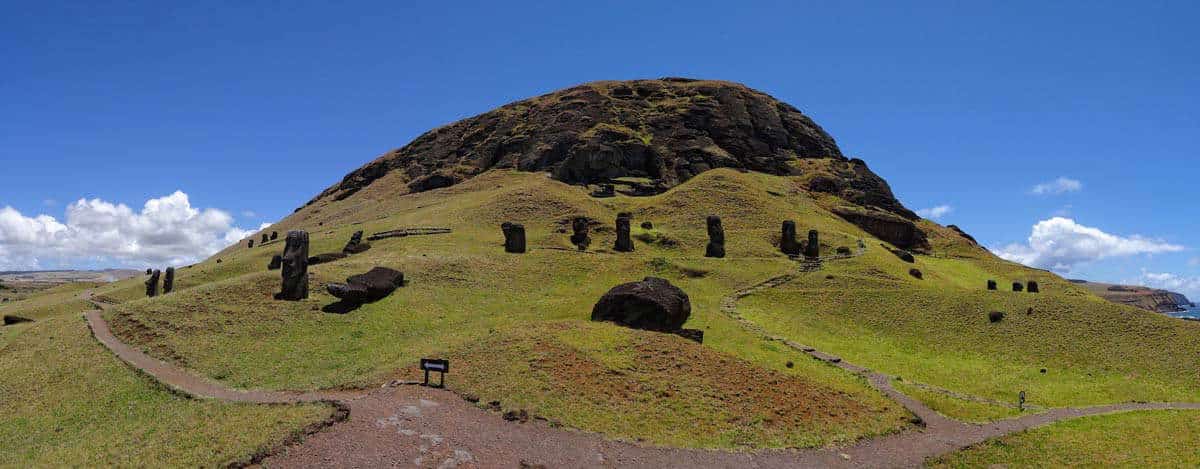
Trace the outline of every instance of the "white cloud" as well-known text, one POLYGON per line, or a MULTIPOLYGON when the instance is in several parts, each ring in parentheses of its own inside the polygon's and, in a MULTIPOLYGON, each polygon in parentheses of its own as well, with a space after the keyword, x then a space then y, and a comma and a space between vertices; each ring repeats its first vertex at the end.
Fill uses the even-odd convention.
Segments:
POLYGON ((1070 272, 1076 265, 1106 258, 1183 251, 1184 247, 1136 235, 1124 237, 1106 233, 1099 229, 1078 224, 1070 218, 1055 217, 1035 224, 1026 244, 1012 244, 993 251, 1002 258, 1034 267, 1049 269, 1060 272, 1070 272))
POLYGON ((1031 188, 1031 193, 1037 195, 1057 195, 1072 192, 1077 192, 1082 190, 1083 184, 1077 180, 1065 177, 1060 177, 1053 181, 1039 184, 1031 188))
POLYGON ((1200 299, 1200 277, 1185 277, 1170 273, 1159 273, 1149 272, 1144 268, 1137 283, 1149 287, 1168 290, 1183 294, 1193 301, 1200 299))
POLYGON ((243 210, 241 213, 242 216, 246 218, 256 218, 257 216, 256 212, 249 210, 243 210))
POLYGON ((127 266, 178 265, 196 262, 253 233, 234 226, 232 217, 226 212, 216 209, 199 209, 192 207, 187 194, 177 190, 174 194, 146 201, 140 212, 135 212, 124 204, 116 204, 98 199, 81 199, 67 206, 64 221, 45 215, 29 217, 10 207, 0 208, 0 269, 16 269, 37 268, 49 259, 58 265, 84 262, 113 263, 127 266))
POLYGON ((916 213, 923 218, 932 219, 938 219, 954 211, 953 206, 947 205, 940 205, 934 207, 916 210, 916 213))

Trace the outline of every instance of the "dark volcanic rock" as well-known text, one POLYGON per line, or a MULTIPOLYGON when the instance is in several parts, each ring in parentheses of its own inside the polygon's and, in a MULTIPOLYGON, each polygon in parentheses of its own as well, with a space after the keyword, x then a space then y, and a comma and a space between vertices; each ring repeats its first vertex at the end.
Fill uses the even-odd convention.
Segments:
POLYGON ((1000 322, 1006 315, 1002 312, 990 312, 988 316, 990 322, 995 323, 1000 322))
POLYGON ((781 232, 780 248, 781 252, 789 256, 798 256, 801 250, 801 246, 799 242, 796 238, 796 227, 795 222, 791 220, 787 220, 782 223, 781 232))
POLYGON ((589 229, 589 220, 584 217, 577 217, 572 220, 572 227, 573 233, 570 238, 571 243, 575 245, 580 250, 586 250, 590 244, 589 229))
POLYGON ((591 197, 604 198, 615 197, 616 194, 614 184, 602 184, 599 188, 591 193, 591 197))
POLYGON ((357 254, 366 251, 371 248, 370 243, 362 242, 363 231, 356 231, 348 242, 341 251, 346 254, 357 254))
POLYGON ((915 278, 919 279, 923 279, 923 274, 919 269, 913 268, 909 270, 909 274, 915 278))
POLYGON ((163 279, 162 292, 164 295, 172 292, 175 274, 175 269, 172 267, 168 267, 165 271, 163 279))
POLYGON ((1027 284, 1026 291, 1030 293, 1040 293, 1040 288, 1038 282, 1034 281, 1028 281, 1027 284))
POLYGON ((327 285, 327 291, 332 295, 346 302, 361 304, 377 301, 389 295, 397 288, 403 285, 404 279, 404 273, 385 267, 375 267, 366 273, 348 277, 346 283, 334 283, 327 285))
POLYGON ((1014 282, 1012 285, 1012 291, 1015 292, 1021 292, 1025 289, 1024 288, 1023 284, 1019 282, 1014 282))
MULTIPOLYGON (((495 110, 429 131, 402 148, 387 153, 355 171, 317 197, 343 199, 395 170, 401 172, 414 192, 450 185, 493 168, 513 168, 525 171, 545 171, 567 183, 609 183, 610 179, 622 177, 649 178, 652 185, 669 188, 711 168, 728 167, 777 174, 794 174, 792 162, 799 158, 813 159, 826 158, 846 162, 833 138, 794 107, 742 85, 728 82, 679 79, 589 83, 502 106, 495 110)), ((899 213, 903 211, 884 182, 862 165, 846 163, 844 186, 857 192, 863 202, 899 213)))
POLYGON ((653 222, 649 221, 643 221, 640 225, 641 228, 646 230, 650 230, 654 228, 653 222))
POLYGON ((308 298, 308 258, 309 236, 306 231, 288 231, 285 241, 285 247, 282 256, 283 262, 281 272, 282 282, 281 291, 274 296, 276 300, 298 301, 308 298))
POLYGON ((31 319, 13 315, 3 315, 3 325, 7 326, 15 324, 22 323, 35 322, 31 319))
POLYGON ((674 332, 675 334, 688 339, 694 341, 698 343, 703 343, 704 334, 704 330, 694 329, 680 329, 674 332))
POLYGON ((159 291, 159 283, 161 275, 161 271, 157 270, 153 270, 148 279, 144 282, 146 287, 146 293, 147 297, 154 297, 158 295, 159 291))
POLYGON ((846 220, 858 226, 865 231, 880 239, 903 249, 918 252, 927 252, 930 247, 925 234, 911 221, 896 215, 882 211, 845 207, 834 207, 833 213, 846 220))
MULTIPOLYGON (((889 251, 902 260, 909 263, 915 263, 915 258, 912 253, 904 250, 898 249, 894 249, 889 251)), ((887 248, 885 245, 884 247, 886 250, 887 248)))
POLYGON ((614 246, 614 250, 620 252, 632 252, 634 248, 631 237, 631 217, 627 214, 619 214, 616 220, 616 240, 614 246))
POLYGON ((689 317, 691 312, 690 300, 687 294, 664 279, 652 277, 647 277, 641 281, 621 284, 608 291, 593 308, 591 319, 595 321, 609 321, 638 329, 661 331, 678 331, 689 317))
POLYGON ((324 253, 313 256, 307 258, 307 265, 316 265, 336 261, 348 257, 349 255, 343 252, 338 252, 336 253, 324 253))
POLYGON ((978 244, 975 238, 964 231, 956 225, 947 225, 947 228, 950 228, 964 238, 968 240, 973 244, 978 244))
POLYGON ((993 291, 998 289, 997 281, 993 280, 988 280, 987 283, 987 290, 991 290, 993 291))
POLYGON ((722 258, 725 256, 725 237, 722 222, 719 216, 711 215, 706 218, 707 230, 709 241, 706 246, 705 257, 722 258))
POLYGON ((278 255, 274 255, 268 265, 268 270, 276 270, 281 268, 282 264, 282 256, 277 254, 278 255))
POLYGON ((505 240, 505 251, 509 253, 522 253, 526 252, 526 239, 524 225, 506 222, 501 225, 505 240))

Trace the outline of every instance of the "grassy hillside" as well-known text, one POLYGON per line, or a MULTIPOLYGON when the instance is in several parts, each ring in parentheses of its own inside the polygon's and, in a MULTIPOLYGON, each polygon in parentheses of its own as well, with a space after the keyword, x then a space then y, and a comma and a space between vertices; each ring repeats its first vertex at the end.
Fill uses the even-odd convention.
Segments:
POLYGON ((0 395, 5 403, 0 408, 0 467, 191 466, 216 466, 244 460, 254 453, 276 445, 305 426, 327 418, 332 410, 324 405, 276 406, 243 405, 192 399, 176 395, 126 366, 92 338, 80 314, 85 308, 78 299, 79 292, 95 284, 67 284, 9 306, 36 318, 36 322, 0 328, 0 395))

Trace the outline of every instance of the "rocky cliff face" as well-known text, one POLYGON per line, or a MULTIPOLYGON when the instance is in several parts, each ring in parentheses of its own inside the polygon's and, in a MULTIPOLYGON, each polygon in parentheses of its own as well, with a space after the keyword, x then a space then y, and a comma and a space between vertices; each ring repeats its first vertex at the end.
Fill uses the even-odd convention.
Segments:
POLYGON ((1150 311, 1165 313, 1185 311, 1184 306, 1191 306, 1192 302, 1185 296, 1178 293, 1139 286, 1116 285, 1091 282, 1080 280, 1072 280, 1072 282, 1086 287, 1094 293, 1110 301, 1129 305, 1150 311))
POLYGON ((917 216, 897 202, 886 182, 870 171, 861 160, 846 160, 831 136, 796 108, 763 93, 736 83, 675 78, 652 80, 593 82, 521 101, 427 132, 402 148, 387 153, 350 174, 315 198, 343 199, 394 171, 402 172, 409 191, 416 192, 449 186, 493 168, 513 168, 525 171, 544 171, 567 183, 596 183, 622 177, 647 178, 651 187, 669 188, 711 168, 728 167, 781 175, 798 173, 795 162, 800 159, 828 159, 851 162, 845 171, 824 178, 818 189, 837 193, 853 203, 883 209, 913 221, 917 216))

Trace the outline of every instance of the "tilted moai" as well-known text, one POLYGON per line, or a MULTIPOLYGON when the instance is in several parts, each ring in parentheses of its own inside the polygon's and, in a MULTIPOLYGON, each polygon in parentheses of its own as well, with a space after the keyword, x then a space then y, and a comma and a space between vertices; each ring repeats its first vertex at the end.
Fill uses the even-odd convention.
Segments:
POLYGON ((276 240, 278 237, 278 232, 276 231, 272 231, 270 235, 270 240, 276 240))
POLYGON ((819 235, 817 230, 810 230, 808 233, 808 241, 805 247, 805 257, 812 258, 818 258, 820 255, 820 250, 819 235))
POLYGON ((994 280, 988 280, 987 283, 987 289, 990 291, 994 291, 998 289, 998 285, 996 281, 994 280))
POLYGON ((286 237, 281 269, 282 283, 281 292, 275 295, 276 300, 297 301, 308 298, 308 285, 307 262, 308 258, 309 236, 306 231, 299 230, 295 231, 289 231, 286 237))
POLYGON ((614 246, 614 250, 620 252, 632 252, 634 248, 631 237, 631 229, 632 215, 628 213, 619 213, 616 219, 616 240, 614 246))
POLYGON ((343 253, 350 254, 355 254, 363 252, 370 248, 370 244, 362 242, 363 232, 362 230, 355 232, 343 249, 343 253))
POLYGON ((526 242, 525 229, 523 225, 509 222, 504 222, 501 226, 505 241, 505 251, 509 253, 522 253, 526 252, 526 242))
POLYGON ((1020 282, 1014 282, 1012 285, 1012 291, 1015 292, 1021 292, 1025 289, 1024 288, 1023 284, 1020 282))
POLYGON ((570 238, 570 241, 580 250, 586 250, 590 243, 588 219, 580 216, 572 220, 572 225, 573 233, 570 238))
POLYGON ((725 256, 725 235, 720 217, 715 215, 709 215, 706 220, 709 239, 706 249, 705 257, 722 258, 725 256))
POLYGON ((796 226, 794 221, 788 220, 782 223, 780 246, 781 252, 791 257, 799 256, 802 248, 796 238, 796 226))
POLYGON ((1027 284, 1026 291, 1030 293, 1040 293, 1040 289, 1039 284, 1035 281, 1029 281, 1027 284))
POLYGON ((172 267, 167 267, 165 271, 164 278, 163 276, 162 292, 164 295, 172 292, 175 275, 175 269, 172 267))
POLYGON ((161 274, 160 270, 153 270, 149 278, 145 281, 146 289, 146 295, 149 297, 154 297, 158 295, 159 291, 159 282, 161 274))

